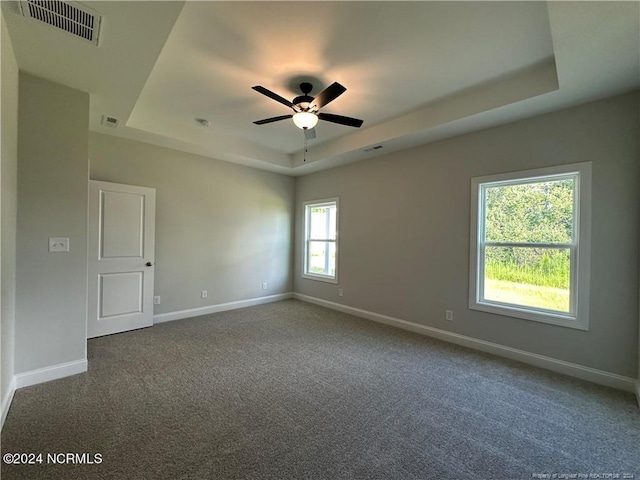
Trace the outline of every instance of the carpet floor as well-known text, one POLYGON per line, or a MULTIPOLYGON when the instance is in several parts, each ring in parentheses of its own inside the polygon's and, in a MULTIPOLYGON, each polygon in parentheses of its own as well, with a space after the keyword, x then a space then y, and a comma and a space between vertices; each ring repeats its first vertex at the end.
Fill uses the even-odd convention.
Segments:
POLYGON ((2 465, 2 479, 431 479, 640 478, 640 414, 633 395, 488 355, 299 301, 286 301, 157 325, 151 328, 89 340, 89 372, 16 391, 2 434, 2 453, 43 453, 43 463, 32 465, 2 465), (46 454, 89 454, 54 465, 46 454))

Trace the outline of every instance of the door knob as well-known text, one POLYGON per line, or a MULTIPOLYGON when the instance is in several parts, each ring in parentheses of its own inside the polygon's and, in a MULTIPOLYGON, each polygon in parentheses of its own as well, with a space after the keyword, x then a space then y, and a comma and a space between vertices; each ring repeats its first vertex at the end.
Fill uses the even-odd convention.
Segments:
POLYGON ((153 266, 152 262, 148 262, 147 261, 146 266, 149 267, 153 266))

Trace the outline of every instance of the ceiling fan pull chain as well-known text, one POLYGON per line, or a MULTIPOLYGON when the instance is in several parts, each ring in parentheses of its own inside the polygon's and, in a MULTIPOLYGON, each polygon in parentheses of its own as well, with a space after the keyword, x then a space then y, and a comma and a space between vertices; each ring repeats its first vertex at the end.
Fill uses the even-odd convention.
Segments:
POLYGON ((303 158, 303 162, 306 162, 307 145, 307 141, 306 132, 303 132, 304 140, 304 145, 303 143, 304 149, 303 158))

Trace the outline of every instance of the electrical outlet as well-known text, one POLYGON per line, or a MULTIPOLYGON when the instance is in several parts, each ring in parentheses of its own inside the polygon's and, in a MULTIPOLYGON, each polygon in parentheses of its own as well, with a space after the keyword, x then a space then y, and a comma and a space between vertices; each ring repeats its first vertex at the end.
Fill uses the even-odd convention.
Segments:
POLYGON ((156 305, 160 305, 161 301, 161 297, 159 296, 154 296, 153 299, 153 304, 156 305))
POLYGON ((204 299, 208 297, 208 293, 207 290, 202 290, 201 293, 201 298, 204 299))
POLYGON ((266 290, 267 288, 267 282, 263 282, 262 285, 262 290, 266 290))
POLYGON ((339 297, 343 297, 344 293, 342 288, 339 288, 338 291, 338 295, 339 297))
POLYGON ((451 310, 446 310, 445 313, 445 319, 448 321, 453 321, 453 311, 451 310))

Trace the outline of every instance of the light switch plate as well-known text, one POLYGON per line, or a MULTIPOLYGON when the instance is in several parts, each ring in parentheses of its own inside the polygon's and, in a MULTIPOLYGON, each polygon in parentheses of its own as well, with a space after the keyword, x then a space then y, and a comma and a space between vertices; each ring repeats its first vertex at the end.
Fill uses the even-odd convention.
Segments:
POLYGON ((49 252, 69 252, 69 237, 49 237, 49 252))

